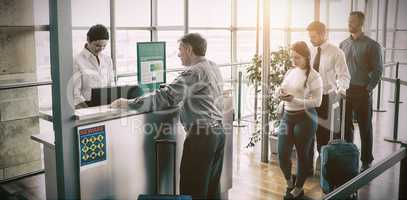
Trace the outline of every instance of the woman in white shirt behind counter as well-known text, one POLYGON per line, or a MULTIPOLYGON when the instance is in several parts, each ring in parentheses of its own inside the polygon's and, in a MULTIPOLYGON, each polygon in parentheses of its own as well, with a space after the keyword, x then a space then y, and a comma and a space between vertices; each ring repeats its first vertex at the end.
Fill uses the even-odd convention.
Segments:
POLYGON ((91 101, 91 92, 92 88, 105 87, 112 84, 114 77, 112 61, 110 57, 101 53, 105 48, 109 39, 109 34, 107 29, 104 25, 96 24, 89 29, 87 33, 87 42, 81 52, 74 58, 73 75, 74 104, 76 109, 87 107, 87 101, 91 101))
POLYGON ((284 103, 284 111, 279 128, 278 143, 278 154, 280 167, 287 181, 287 190, 285 199, 297 199, 304 194, 303 186, 307 177, 308 152, 317 129, 317 114, 315 108, 320 106, 322 99, 322 80, 319 74, 310 65, 310 50, 305 42, 300 41, 293 44, 291 48, 291 58, 294 66, 286 74, 281 86, 279 93, 279 97, 284 103), (297 175, 295 180, 291 173, 291 154, 294 145, 297 152, 297 175))

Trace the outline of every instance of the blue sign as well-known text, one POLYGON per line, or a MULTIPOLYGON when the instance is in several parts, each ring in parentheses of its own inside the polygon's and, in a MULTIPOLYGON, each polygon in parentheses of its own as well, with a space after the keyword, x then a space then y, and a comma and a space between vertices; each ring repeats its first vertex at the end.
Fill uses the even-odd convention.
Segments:
POLYGON ((100 126, 87 128, 85 129, 79 130, 79 135, 80 165, 81 167, 87 165, 100 162, 105 161, 107 157, 106 144, 106 136, 105 127, 106 126, 102 125, 100 126))

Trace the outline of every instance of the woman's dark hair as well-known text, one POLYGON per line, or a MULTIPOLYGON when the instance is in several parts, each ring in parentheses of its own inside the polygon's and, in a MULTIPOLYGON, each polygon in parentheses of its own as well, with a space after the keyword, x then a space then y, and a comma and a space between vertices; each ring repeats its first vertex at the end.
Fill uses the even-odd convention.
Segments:
POLYGON ((186 45, 190 45, 192 48, 193 53, 198 56, 205 56, 207 48, 207 43, 205 39, 198 33, 191 33, 184 35, 180 40, 179 38, 179 42, 186 45))
POLYGON ((109 34, 107 29, 104 25, 100 24, 95 24, 97 25, 93 25, 88 31, 87 34, 87 38, 88 42, 90 42, 100 40, 109 40, 109 34))
POLYGON ((304 87, 306 87, 306 86, 311 69, 310 60, 310 51, 307 45, 304 41, 299 41, 292 44, 291 49, 292 50, 296 52, 305 58, 306 62, 306 79, 304 83, 304 87))

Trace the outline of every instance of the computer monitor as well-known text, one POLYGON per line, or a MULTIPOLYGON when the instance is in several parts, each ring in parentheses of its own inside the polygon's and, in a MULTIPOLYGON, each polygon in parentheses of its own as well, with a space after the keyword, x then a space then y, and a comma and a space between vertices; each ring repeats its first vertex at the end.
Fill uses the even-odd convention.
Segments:
POLYGON ((143 91, 142 88, 137 85, 125 85, 121 86, 110 86, 98 88, 93 88, 91 91, 91 100, 86 102, 86 103, 89 107, 93 107, 98 106, 111 104, 114 100, 121 98, 131 99, 139 97, 143 95, 143 91))

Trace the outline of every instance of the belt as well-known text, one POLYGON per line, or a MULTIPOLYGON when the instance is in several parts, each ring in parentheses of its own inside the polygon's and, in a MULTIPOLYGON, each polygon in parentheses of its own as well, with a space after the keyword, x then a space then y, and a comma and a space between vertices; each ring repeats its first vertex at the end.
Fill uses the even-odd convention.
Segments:
POLYGON ((210 128, 222 126, 222 120, 214 120, 214 121, 206 123, 195 123, 184 126, 186 128, 210 128))
POLYGON ((305 112, 305 110, 292 111, 286 110, 287 114, 290 115, 295 115, 304 114, 305 112))
POLYGON ((354 85, 350 84, 349 89, 365 90, 366 90, 366 86, 354 85))

